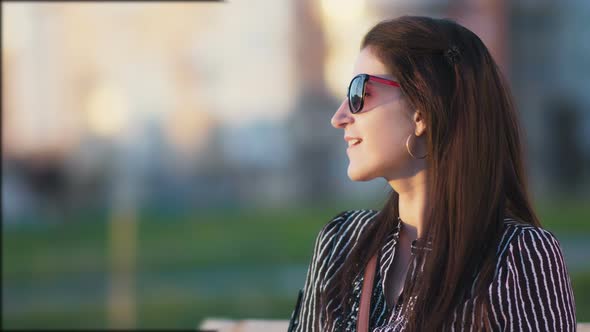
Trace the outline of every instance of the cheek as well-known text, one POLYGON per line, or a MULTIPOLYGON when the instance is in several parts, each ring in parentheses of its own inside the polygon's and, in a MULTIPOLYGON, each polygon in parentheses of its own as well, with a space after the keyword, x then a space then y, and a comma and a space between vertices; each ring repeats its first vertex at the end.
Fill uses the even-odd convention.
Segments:
POLYGON ((404 127, 400 119, 381 119, 371 130, 367 138, 367 144, 366 148, 368 153, 375 164, 374 167, 387 169, 394 168, 401 165, 407 157, 405 142, 408 135, 411 129, 404 127))
POLYGON ((368 145, 372 155, 376 157, 383 165, 388 165, 399 160, 403 156, 402 154, 404 147, 401 136, 397 133, 387 132, 374 132, 374 135, 371 136, 371 140, 368 145))

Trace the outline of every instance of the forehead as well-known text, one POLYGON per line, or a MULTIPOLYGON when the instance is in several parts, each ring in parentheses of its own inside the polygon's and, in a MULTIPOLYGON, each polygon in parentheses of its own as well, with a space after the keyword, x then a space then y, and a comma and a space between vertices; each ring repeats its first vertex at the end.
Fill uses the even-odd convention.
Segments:
POLYGON ((356 59, 353 70, 352 77, 353 77, 359 74, 364 73, 381 77, 391 79, 395 79, 394 75, 391 75, 386 67, 379 59, 369 47, 364 47, 359 53, 356 59))

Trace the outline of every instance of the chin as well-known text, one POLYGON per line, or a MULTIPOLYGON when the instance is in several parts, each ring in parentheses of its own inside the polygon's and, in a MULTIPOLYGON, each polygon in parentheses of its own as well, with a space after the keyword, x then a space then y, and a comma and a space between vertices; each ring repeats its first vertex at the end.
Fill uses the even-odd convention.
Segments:
POLYGON ((372 173, 366 170, 357 169, 349 165, 349 167, 347 173, 349 178, 353 181, 359 181, 363 182, 365 181, 369 181, 375 178, 375 176, 371 174, 372 173))

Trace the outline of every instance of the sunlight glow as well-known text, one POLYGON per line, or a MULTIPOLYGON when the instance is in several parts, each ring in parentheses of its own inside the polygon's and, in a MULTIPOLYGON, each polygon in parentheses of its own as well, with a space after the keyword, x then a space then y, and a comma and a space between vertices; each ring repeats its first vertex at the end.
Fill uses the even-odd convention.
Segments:
POLYGON ((123 95, 113 86, 107 83, 105 83, 93 90, 89 97, 86 109, 86 116, 89 129, 96 134, 109 137, 118 136, 124 128, 128 127, 128 115, 129 107, 123 95))
POLYGON ((322 0, 321 5, 323 14, 326 19, 336 22, 347 22, 358 21, 364 16, 366 7, 366 0, 322 0))

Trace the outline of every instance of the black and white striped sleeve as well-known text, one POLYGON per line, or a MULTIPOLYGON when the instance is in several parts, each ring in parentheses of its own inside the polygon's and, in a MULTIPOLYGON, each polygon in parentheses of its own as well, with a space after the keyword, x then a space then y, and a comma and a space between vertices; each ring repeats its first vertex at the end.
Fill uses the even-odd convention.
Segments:
POLYGON ((302 331, 309 332, 321 331, 322 315, 319 301, 320 295, 320 288, 326 275, 325 269, 327 266, 332 247, 332 240, 338 232, 341 224, 345 221, 348 216, 350 211, 344 211, 335 217, 323 227, 316 238, 312 258, 309 265, 300 303, 297 304, 295 309, 291 315, 289 331, 302 332, 302 331))
POLYGON ((489 313, 489 318, 494 330, 523 331, 576 331, 575 305, 571 283, 559 243, 552 233, 543 229, 534 227, 526 227, 512 239, 507 247, 497 270, 495 280, 491 285, 489 291, 492 312, 489 313))

